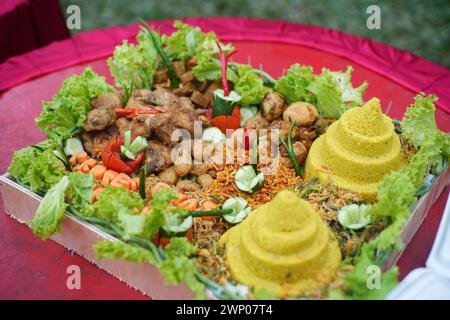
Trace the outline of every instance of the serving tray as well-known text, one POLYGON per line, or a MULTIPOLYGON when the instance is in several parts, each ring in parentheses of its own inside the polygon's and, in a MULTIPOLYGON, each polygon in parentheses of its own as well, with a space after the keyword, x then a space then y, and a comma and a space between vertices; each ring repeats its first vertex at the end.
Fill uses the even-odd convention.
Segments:
MULTIPOLYGON (((115 238, 88 224, 67 212, 66 217, 63 221, 61 231, 50 238, 70 250, 75 252, 130 286, 148 295, 154 299, 193 299, 195 295, 183 284, 166 286, 162 276, 156 267, 148 264, 138 264, 117 260, 97 260, 92 248, 96 242, 106 240, 115 240, 115 238)), ((21 223, 25 224, 32 219, 42 199, 39 195, 32 192, 15 182, 11 176, 5 174, 0 177, 0 190, 3 200, 5 212, 21 223)), ((409 243, 423 221, 432 206, 450 180, 450 169, 448 165, 446 169, 437 179, 430 190, 418 200, 409 219, 401 233, 401 237, 406 247, 409 243)), ((396 264, 404 250, 393 252, 384 266, 386 270, 396 264)))

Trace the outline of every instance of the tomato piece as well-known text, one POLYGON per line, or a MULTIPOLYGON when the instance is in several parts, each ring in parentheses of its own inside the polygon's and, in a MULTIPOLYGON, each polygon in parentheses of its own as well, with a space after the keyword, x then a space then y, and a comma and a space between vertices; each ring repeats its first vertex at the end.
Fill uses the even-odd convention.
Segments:
MULTIPOLYGON (((137 155, 135 160, 122 160, 120 154, 120 147, 124 142, 124 138, 121 136, 114 136, 107 144, 104 149, 102 153, 102 160, 104 164, 108 169, 116 171, 122 173, 131 173, 135 171, 138 167, 142 160, 144 156, 144 151, 143 151, 137 155)), ((132 137, 133 140, 136 137, 132 137)))

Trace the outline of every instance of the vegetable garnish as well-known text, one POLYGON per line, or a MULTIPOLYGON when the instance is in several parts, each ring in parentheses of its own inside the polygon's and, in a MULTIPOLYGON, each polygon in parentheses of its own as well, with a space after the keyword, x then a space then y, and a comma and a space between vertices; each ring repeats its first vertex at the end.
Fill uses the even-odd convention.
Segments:
POLYGON ((338 220, 341 225, 346 228, 356 230, 363 228, 368 225, 371 221, 371 217, 367 214, 368 210, 368 206, 363 204, 361 205, 356 204, 352 204, 343 207, 339 210, 338 215, 338 220))
POLYGON ((144 137, 140 136, 136 137, 131 143, 131 131, 129 130, 124 133, 124 141, 123 145, 120 146, 121 154, 122 156, 127 158, 131 160, 135 160, 137 155, 146 149, 148 146, 147 140, 144 137))
POLYGON ((226 137, 225 136, 219 128, 215 127, 209 127, 205 129, 202 134, 202 140, 205 142, 218 143, 225 140, 226 137))
POLYGON ((228 222, 232 224, 236 224, 239 223, 244 220, 251 211, 251 209, 248 205, 247 201, 243 198, 238 196, 227 199, 222 206, 223 209, 231 209, 233 210, 231 214, 223 215, 223 218, 228 222))
POLYGON ((70 138, 65 141, 64 152, 67 156, 71 156, 81 151, 84 151, 84 149, 81 142, 78 138, 70 138))
POLYGON ((102 153, 102 160, 104 164, 107 168, 115 171, 121 173, 131 173, 135 171, 138 167, 142 160, 144 156, 144 150, 135 156, 135 160, 121 160, 121 146, 124 144, 125 140, 123 136, 114 136, 107 144, 104 149, 102 153))
POLYGON ((235 182, 238 189, 245 192, 249 193, 253 193, 257 191, 263 185, 264 181, 264 177, 263 172, 257 173, 252 165, 248 165, 240 168, 237 172, 235 178, 235 182))
POLYGON ((228 95, 225 95, 224 90, 220 89, 214 90, 214 103, 212 113, 212 117, 216 117, 222 115, 226 116, 231 114, 234 108, 239 102, 241 98, 235 91, 231 91, 228 95))
POLYGON ((159 114, 164 112, 156 109, 151 109, 131 108, 116 108, 115 111, 118 115, 120 117, 126 117, 132 119, 141 114, 159 114))
POLYGON ((223 89, 223 93, 224 97, 227 97, 230 93, 230 92, 228 84, 227 74, 228 62, 229 58, 237 52, 237 50, 232 51, 226 55, 222 48, 221 44, 217 41, 217 46, 219 50, 221 67, 221 77, 223 89))
POLYGON ((56 232, 60 230, 60 223, 64 216, 65 210, 67 207, 65 200, 65 193, 69 186, 69 180, 68 176, 63 176, 59 182, 48 191, 39 206, 34 217, 30 223, 34 233, 45 240, 56 232))
POLYGON ((292 143, 291 132, 294 126, 295 126, 295 122, 292 122, 288 132, 288 141, 287 145, 283 138, 279 135, 279 139, 284 149, 284 150, 288 155, 292 163, 297 176, 302 177, 302 173, 301 168, 295 156, 295 155, 292 143))
POLYGON ((233 109, 231 115, 221 115, 216 117, 211 120, 211 124, 216 127, 218 127, 225 134, 227 129, 231 129, 235 130, 240 128, 241 115, 240 114, 240 108, 236 105, 233 109))
POLYGON ((158 53, 162 59, 168 70, 171 77, 171 84, 173 88, 178 88, 179 86, 179 81, 177 77, 174 69, 167 55, 164 51, 161 44, 161 40, 156 38, 158 37, 154 34, 154 33, 149 27, 147 23, 142 19, 139 19, 141 23, 142 23, 158 53))
POLYGON ((146 196, 145 190, 146 182, 145 184, 146 174, 146 165, 143 165, 140 170, 139 177, 139 188, 138 186, 139 194, 143 200, 144 198, 145 200, 146 196))

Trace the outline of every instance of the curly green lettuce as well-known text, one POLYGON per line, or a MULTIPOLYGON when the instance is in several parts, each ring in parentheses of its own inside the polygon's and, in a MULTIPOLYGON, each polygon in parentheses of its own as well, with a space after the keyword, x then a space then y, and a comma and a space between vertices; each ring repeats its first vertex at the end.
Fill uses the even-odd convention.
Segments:
POLYGON ((68 193, 68 197, 72 206, 77 210, 81 210, 92 203, 92 195, 93 193, 94 179, 91 173, 87 174, 76 172, 71 172, 69 176, 70 180, 70 187, 68 193))
MULTIPOLYGON (((202 32, 200 28, 189 25, 177 20, 176 20, 173 25, 177 30, 169 36, 162 36, 162 42, 166 45, 165 50, 171 55, 180 60, 186 61, 193 57, 206 52, 208 55, 218 53, 217 43, 219 40, 214 32, 202 32)), ((230 44, 225 45, 221 45, 225 52, 231 52, 234 47, 230 44)))
POLYGON ((36 124, 47 137, 59 138, 64 140, 70 137, 80 129, 84 124, 88 113, 91 109, 91 101, 96 97, 107 92, 112 92, 114 88, 107 84, 105 78, 98 75, 89 67, 86 67, 82 74, 70 76, 64 80, 60 88, 51 101, 44 101, 42 111, 39 117, 35 119, 36 124))
POLYGON ((8 168, 8 173, 16 179, 20 184, 28 186, 33 193, 39 191, 44 192, 60 181, 61 177, 67 173, 61 161, 57 158, 51 149, 43 151, 31 146, 14 152, 10 166, 8 168))
POLYGON ((61 230, 60 224, 64 217, 65 211, 68 205, 65 200, 65 194, 70 182, 68 177, 65 176, 47 192, 39 206, 34 217, 31 221, 30 224, 34 234, 45 240, 55 233, 61 230))
POLYGON ((326 118, 339 118, 342 113, 349 108, 357 106, 363 103, 362 97, 368 85, 366 81, 357 88, 354 88, 351 82, 351 78, 352 68, 349 66, 345 72, 335 71, 333 72, 325 68, 322 69, 322 73, 306 88, 316 96, 316 107, 321 115, 326 118))
POLYGON ((263 81, 250 65, 238 64, 238 78, 235 84, 234 89, 241 97, 240 103, 244 106, 254 105, 262 103, 264 96, 272 90, 264 85, 263 81))
POLYGON ((150 251, 143 248, 120 241, 102 241, 96 243, 93 247, 94 250, 98 259, 119 259, 131 262, 139 263, 143 263, 156 264, 156 259, 150 251))
POLYGON ((407 108, 401 121, 402 135, 406 137, 408 141, 416 146, 420 146, 424 141, 426 136, 438 131, 435 120, 435 107, 434 103, 438 98, 434 95, 425 96, 422 92, 421 94, 415 96, 413 104, 407 108))
POLYGON ((166 284, 176 284, 183 281, 194 293, 198 299, 205 299, 205 286, 198 279, 196 275, 198 271, 194 260, 189 257, 197 251, 197 247, 188 242, 188 240, 184 237, 174 237, 170 242, 165 249, 165 258, 159 267, 160 271, 163 275, 166 284))
POLYGON ((138 42, 136 45, 128 43, 125 39, 121 45, 116 46, 112 57, 108 58, 107 62, 111 75, 114 77, 116 85, 130 91, 134 88, 140 89, 143 88, 152 89, 154 74, 156 70, 158 54, 155 47, 151 41, 147 30, 143 29, 138 34, 136 38, 138 42))
POLYGON ((314 102, 314 97, 309 91, 308 86, 314 81, 316 77, 313 73, 313 67, 303 66, 299 64, 293 64, 288 70, 286 75, 281 77, 276 81, 275 88, 276 91, 284 95, 289 102, 304 101, 312 103, 314 102))

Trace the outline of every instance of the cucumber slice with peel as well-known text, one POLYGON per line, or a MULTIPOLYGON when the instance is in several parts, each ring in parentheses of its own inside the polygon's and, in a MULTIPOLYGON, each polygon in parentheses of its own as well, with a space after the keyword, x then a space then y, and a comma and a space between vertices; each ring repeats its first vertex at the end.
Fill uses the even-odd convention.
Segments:
POLYGON ((227 199, 223 204, 222 209, 232 209, 233 211, 232 213, 227 215, 223 215, 223 218, 228 222, 234 224, 239 223, 244 220, 251 211, 251 208, 247 205, 247 201, 243 198, 238 196, 227 199))
POLYGON ((235 182, 238 189, 244 192, 253 193, 257 191, 263 185, 264 181, 264 176, 262 172, 257 174, 253 166, 249 165, 244 166, 237 171, 235 178, 235 182))
POLYGON ((71 156, 81 151, 85 151, 84 150, 83 146, 80 140, 76 138, 68 138, 65 143, 64 152, 67 156, 71 156))

